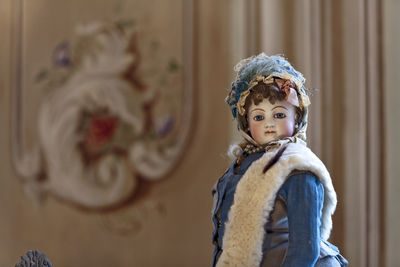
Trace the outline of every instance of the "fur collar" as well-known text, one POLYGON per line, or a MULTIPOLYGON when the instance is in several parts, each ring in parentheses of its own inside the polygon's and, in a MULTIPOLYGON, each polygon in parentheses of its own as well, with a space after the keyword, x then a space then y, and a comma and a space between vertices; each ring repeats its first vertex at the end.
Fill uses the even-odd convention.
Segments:
POLYGON ((286 149, 277 163, 270 168, 265 174, 262 170, 272 157, 276 154, 278 150, 267 152, 250 166, 239 182, 237 186, 234 198, 234 202, 229 212, 228 219, 225 226, 225 233, 223 239, 223 251, 217 263, 217 267, 226 266, 259 266, 262 259, 262 246, 265 234, 264 227, 271 212, 274 206, 276 195, 280 188, 293 170, 300 170, 309 171, 315 174, 320 180, 324 187, 324 205, 322 213, 321 228, 321 237, 324 241, 328 239, 332 228, 332 221, 331 217, 336 207, 337 200, 330 176, 325 166, 321 161, 311 150, 301 143, 289 143, 286 149))

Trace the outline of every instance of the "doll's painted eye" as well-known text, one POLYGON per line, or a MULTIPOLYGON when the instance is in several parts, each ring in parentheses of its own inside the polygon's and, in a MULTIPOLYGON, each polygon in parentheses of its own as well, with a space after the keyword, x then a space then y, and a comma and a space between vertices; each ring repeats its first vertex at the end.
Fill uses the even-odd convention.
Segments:
POLYGON ((256 121, 260 121, 264 119, 264 116, 262 115, 256 115, 256 117, 255 115, 253 119, 256 121))
POLYGON ((281 119, 286 118, 286 115, 283 113, 276 113, 275 115, 274 113, 274 118, 281 119))

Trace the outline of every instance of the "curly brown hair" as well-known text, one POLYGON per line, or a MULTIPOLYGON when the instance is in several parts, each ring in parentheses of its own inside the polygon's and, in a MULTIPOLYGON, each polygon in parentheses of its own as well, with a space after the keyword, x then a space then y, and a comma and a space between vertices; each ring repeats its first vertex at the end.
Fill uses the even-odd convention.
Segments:
MULTIPOLYGON (((244 130, 248 133, 248 123, 247 119, 248 111, 250 107, 253 102, 256 106, 264 100, 262 99, 268 99, 272 105, 277 101, 283 101, 287 95, 284 91, 280 90, 278 86, 274 83, 270 84, 265 84, 264 82, 260 82, 249 90, 250 92, 245 101, 244 108, 245 112, 242 117, 240 115, 240 120, 244 130)), ((296 122, 298 123, 302 121, 302 113, 299 107, 296 107, 296 122)))

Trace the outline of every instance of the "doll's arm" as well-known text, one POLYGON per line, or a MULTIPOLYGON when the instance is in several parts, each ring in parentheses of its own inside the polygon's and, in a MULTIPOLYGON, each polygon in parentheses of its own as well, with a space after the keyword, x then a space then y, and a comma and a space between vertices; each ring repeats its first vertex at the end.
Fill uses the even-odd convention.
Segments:
POLYGON ((287 253, 283 265, 284 267, 295 266, 300 266, 304 267, 313 266, 319 257, 320 247, 320 236, 321 218, 324 195, 324 189, 318 178, 311 173, 299 173, 288 178, 282 188, 282 192, 287 202, 287 210, 289 229, 289 243, 287 253))

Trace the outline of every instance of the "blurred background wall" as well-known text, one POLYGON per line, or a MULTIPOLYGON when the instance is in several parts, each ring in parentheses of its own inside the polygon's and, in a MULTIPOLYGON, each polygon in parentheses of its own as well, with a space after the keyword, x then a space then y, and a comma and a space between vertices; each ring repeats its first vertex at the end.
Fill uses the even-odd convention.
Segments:
POLYGON ((384 105, 384 126, 382 130, 385 134, 385 152, 383 156, 385 162, 384 169, 384 177, 383 182, 385 186, 385 203, 383 208, 385 209, 385 243, 385 252, 386 266, 400 266, 400 258, 397 251, 400 241, 400 233, 398 225, 400 214, 400 209, 398 208, 400 187, 400 180, 398 179, 400 171, 399 159, 397 153, 400 148, 400 143, 398 139, 400 135, 400 123, 399 125, 400 111, 398 103, 400 99, 400 92, 398 86, 400 79, 399 73, 400 59, 400 54, 398 50, 400 43, 400 30, 397 26, 400 22, 398 14, 400 7, 399 1, 389 1, 384 1, 383 16, 383 42, 384 60, 383 71, 384 85, 383 89, 385 98, 384 105))
MULTIPOLYGON (((193 120, 189 140, 179 162, 166 178, 154 183, 141 201, 106 211, 96 211, 78 208, 50 195, 41 205, 37 205, 24 191, 22 178, 12 165, 12 93, 14 57, 15 1, 1 0, 0 5, 0 107, 1 125, 0 240, 0 266, 12 266, 20 256, 30 249, 37 249, 45 253, 55 266, 206 266, 210 264, 212 250, 210 210, 212 205, 210 190, 212 186, 230 163, 225 153, 229 144, 238 140, 234 123, 223 100, 234 76, 233 67, 238 60, 264 51, 268 54, 284 54, 307 79, 307 87, 316 88, 313 92, 308 136, 310 146, 324 162, 331 173, 338 196, 338 207, 334 217, 334 226, 331 241, 339 247, 352 266, 399 266, 400 259, 396 252, 400 240, 398 203, 400 186, 397 176, 400 170, 396 154, 400 145, 398 94, 400 56, 396 49, 400 43, 399 20, 396 15, 400 8, 396 0, 375 1, 371 0, 340 1, 294 0, 259 0, 187 1, 193 8, 190 49, 192 53, 191 76, 194 91, 193 120)), ((23 61, 27 79, 34 77, 34 70, 45 64, 49 49, 55 45, 45 40, 61 40, 70 36, 76 20, 86 21, 111 19, 117 6, 138 6, 154 9, 154 17, 169 17, 165 9, 155 6, 149 1, 57 1, 37 0, 25 3, 25 39, 29 46, 23 48, 32 59, 23 61), (29 32, 29 27, 35 26, 27 22, 37 22, 44 31, 40 40, 29 32)), ((22 129, 32 144, 36 142, 35 117, 44 93, 28 89, 31 120, 28 129, 22 129)), ((170 25, 165 24, 165 32, 171 31, 170 25)), ((122 10, 125 16, 129 10, 122 10)))
MULTIPOLYGON (((13 48, 11 39, 16 5, 14 1, 1 1, 1 32, 5 34, 1 39, 1 127, 8 130, 1 131, 1 178, 1 225, 0 266, 13 266, 19 257, 29 249, 37 249, 45 253, 55 266, 206 266, 210 264, 212 249, 210 212, 212 203, 211 196, 211 189, 215 181, 225 169, 228 163, 224 154, 229 142, 229 121, 228 112, 223 101, 229 81, 229 39, 227 2, 217 4, 210 1, 197 1, 194 13, 195 24, 192 30, 195 35, 194 54, 195 108, 194 126, 191 132, 190 140, 177 167, 164 179, 154 184, 142 201, 138 201, 127 207, 101 212, 82 209, 51 197, 38 207, 24 192, 22 180, 13 167, 11 151, 11 102, 12 52, 13 48)), ((43 29, 40 44, 45 38, 61 40, 70 36, 76 22, 68 19, 68 14, 81 22, 111 19, 115 8, 120 2, 134 8, 134 1, 92 1, 58 2, 38 1, 36 2, 25 2, 24 11, 28 21, 24 35, 32 47, 23 47, 30 57, 35 57, 37 61, 25 61, 24 70, 30 69, 31 73, 26 74, 28 82, 34 77, 33 70, 39 65, 45 65, 52 51, 39 46, 34 48, 37 36, 29 36, 29 28, 39 24, 43 29), (44 13, 47 18, 35 17, 35 13, 44 13), (65 34, 53 28, 58 27, 66 30, 65 34), (67 22, 59 21, 59 17, 67 17, 67 22), (44 55, 36 55, 40 49, 44 55)), ((136 1, 147 10, 153 8, 155 17, 166 16, 171 18, 174 14, 164 14, 166 9, 160 8, 147 1, 136 1)), ((179 1, 174 16, 181 18, 184 11, 179 1)), ((40 100, 36 93, 28 90, 33 99, 28 99, 39 106, 40 100)), ((172 31, 167 23, 162 31, 167 33, 172 31)), ((36 136, 36 129, 30 129, 31 135, 36 136)), ((127 10, 123 10, 125 17, 129 17, 127 10)), ((48 47, 54 47, 54 44, 44 44, 48 47)), ((171 38, 183 39, 180 35, 171 38)), ((179 27, 183 29, 183 21, 179 27)))

